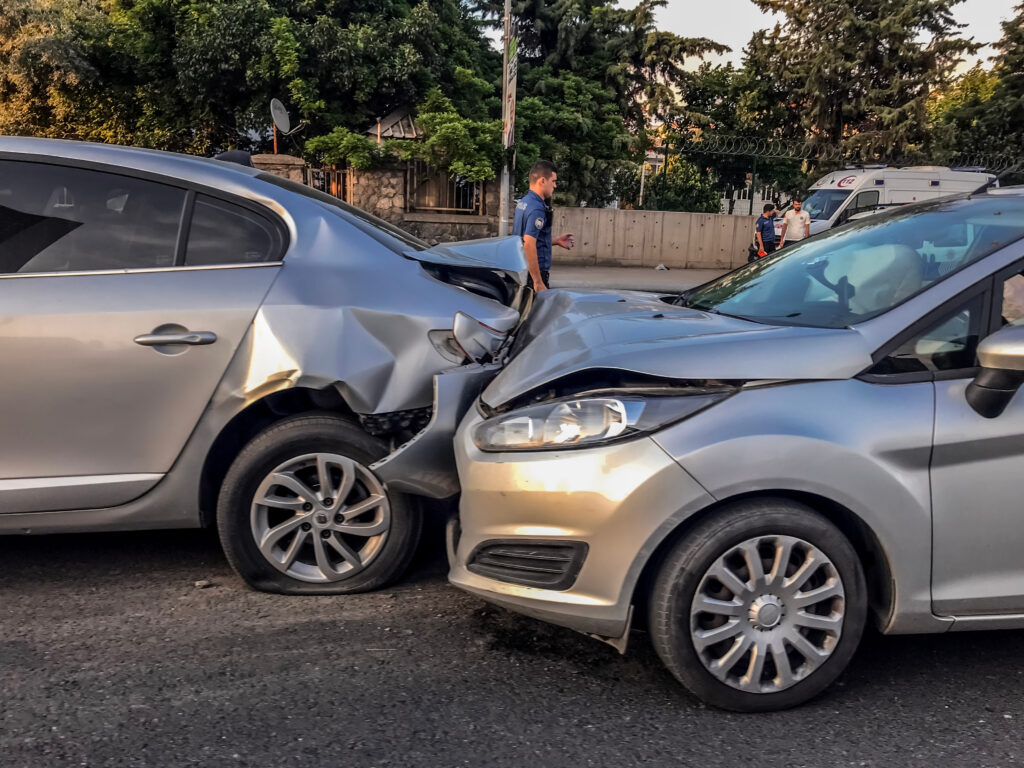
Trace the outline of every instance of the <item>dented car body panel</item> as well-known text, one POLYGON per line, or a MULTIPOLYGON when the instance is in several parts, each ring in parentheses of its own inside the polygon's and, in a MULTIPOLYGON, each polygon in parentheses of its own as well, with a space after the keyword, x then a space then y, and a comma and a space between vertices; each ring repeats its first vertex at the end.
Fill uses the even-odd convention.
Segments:
POLYGON ((634 292, 582 292, 554 291, 539 294, 529 317, 517 337, 510 362, 485 391, 482 399, 491 407, 500 407, 519 395, 571 375, 589 371, 619 371, 672 380, 714 379, 718 380, 845 379, 870 366, 872 348, 856 330, 766 325, 666 303, 659 295, 634 292))
MULTIPOLYGON (((458 414, 430 420, 436 375, 467 367, 470 397, 441 395, 463 408, 494 370, 471 365, 432 340, 431 331, 449 335, 459 311, 484 324, 503 325, 525 302, 525 260, 516 238, 453 244, 436 251, 328 197, 246 167, 168 153, 75 142, 0 137, 0 161, 43 164, 138 178, 258 210, 286 232, 286 245, 278 260, 260 263, 0 275, 1 319, 12 332, 0 339, 0 352, 9 363, 0 388, 20 409, 8 409, 9 428, 0 440, 0 532, 70 531, 198 526, 210 513, 203 501, 218 452, 227 450, 225 433, 256 406, 271 412, 284 392, 302 392, 314 408, 333 409, 388 425, 388 414, 421 411, 435 450, 444 442, 437 435, 447 429, 449 450, 458 414), (170 326, 213 335, 215 343, 167 348, 140 346, 139 337, 170 326)), ((400 482, 406 492, 438 493, 456 487, 452 458, 425 462, 421 479, 407 449, 400 482), (453 468, 447 480, 437 475, 445 465, 453 468)), ((410 440, 408 420, 396 419, 395 435, 381 434, 396 447, 410 440)))

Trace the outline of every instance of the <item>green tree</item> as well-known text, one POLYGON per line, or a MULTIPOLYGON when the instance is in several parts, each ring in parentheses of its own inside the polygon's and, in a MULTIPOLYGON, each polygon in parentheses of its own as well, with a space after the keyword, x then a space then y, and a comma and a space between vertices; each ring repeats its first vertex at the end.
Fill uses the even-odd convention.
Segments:
POLYGON ((855 159, 913 159, 921 156, 928 142, 927 106, 929 93, 948 84, 963 54, 977 50, 978 45, 957 36, 961 27, 952 16, 952 8, 962 0, 753 0, 763 10, 783 13, 786 24, 759 38, 748 51, 748 59, 757 71, 778 80, 787 95, 785 102, 797 110, 803 127, 814 141, 822 145, 841 145, 855 159))
POLYGON ((680 211, 718 213, 720 208, 720 201, 717 183, 711 173, 677 155, 671 157, 658 173, 646 176, 643 203, 640 203, 640 176, 638 167, 630 166, 620 169, 616 178, 616 188, 624 203, 632 207, 648 210, 680 211))
POLYGON ((481 23, 457 0, 80 0, 6 0, 0 4, 0 125, 5 132, 92 139, 209 154, 228 147, 266 148, 270 142, 268 101, 276 95, 311 124, 306 135, 326 134, 339 125, 359 133, 379 115, 422 101, 433 87, 441 87, 459 109, 498 112, 501 103, 494 92, 501 60, 484 39, 481 23))
POLYGON ((93 60, 93 41, 107 29, 107 20, 97 4, 72 0, 42 4, 36 0, 5 0, 0 6, 0 133, 76 138, 83 134, 80 128, 84 113, 79 97, 98 88, 100 74, 93 60))
MULTIPOLYGON (((704 38, 684 38, 656 29, 655 13, 667 0, 642 0, 632 8, 621 8, 612 0, 513 0, 513 15, 519 22, 519 81, 516 125, 518 189, 525 189, 527 171, 536 158, 551 158, 559 168, 558 200, 571 204, 604 205, 613 195, 613 177, 624 164, 638 162, 644 147, 646 127, 671 113, 692 76, 684 67, 689 58, 727 49, 704 38)), ((503 0, 483 0, 478 7, 481 15, 498 28, 503 0)))
POLYGON ((1024 31, 1024 3, 1018 3, 1014 17, 1002 24, 1003 35, 996 45, 997 52, 992 68, 988 72, 977 65, 951 87, 935 94, 930 105, 938 143, 954 149, 959 156, 969 158, 978 155, 980 159, 1002 156, 1024 158, 1024 31))

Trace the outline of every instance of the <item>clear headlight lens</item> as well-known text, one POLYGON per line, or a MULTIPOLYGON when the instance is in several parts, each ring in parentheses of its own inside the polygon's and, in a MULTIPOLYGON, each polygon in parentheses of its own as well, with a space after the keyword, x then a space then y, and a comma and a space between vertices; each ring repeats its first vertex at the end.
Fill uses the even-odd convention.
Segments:
POLYGON ((652 431, 693 414, 729 396, 729 391, 677 397, 594 397, 560 400, 520 409, 486 420, 475 427, 472 438, 479 449, 493 452, 535 450, 554 450, 590 446, 652 431))

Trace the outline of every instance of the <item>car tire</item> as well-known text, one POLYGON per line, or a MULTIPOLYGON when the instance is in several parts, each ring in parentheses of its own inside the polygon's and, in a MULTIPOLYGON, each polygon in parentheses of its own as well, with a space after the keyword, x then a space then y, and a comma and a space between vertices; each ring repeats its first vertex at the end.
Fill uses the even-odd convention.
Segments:
POLYGON ((387 453, 387 446, 345 418, 330 413, 292 417, 267 428, 250 441, 233 462, 222 484, 217 507, 217 524, 221 542, 230 565, 252 588, 273 593, 318 595, 358 593, 381 588, 399 578, 408 567, 420 538, 423 518, 419 506, 409 497, 386 489, 367 468, 387 453))
POLYGON ((847 538, 832 523, 809 507, 785 498, 746 499, 726 506, 688 532, 669 552, 652 587, 649 616, 652 642, 660 658, 677 679, 701 700, 718 708, 741 712, 773 711, 796 706, 816 696, 835 680, 851 660, 862 636, 867 614, 866 586, 861 562, 847 538))

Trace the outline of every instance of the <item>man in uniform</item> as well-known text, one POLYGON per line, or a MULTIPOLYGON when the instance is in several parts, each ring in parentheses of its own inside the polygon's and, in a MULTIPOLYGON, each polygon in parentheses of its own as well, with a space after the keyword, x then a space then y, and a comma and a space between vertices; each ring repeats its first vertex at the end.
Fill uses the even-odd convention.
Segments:
MULTIPOLYGON (((755 244, 758 248, 757 256, 768 255, 775 251, 775 233, 774 224, 777 211, 773 203, 766 203, 763 208, 763 212, 756 222, 755 227, 755 244)), ((754 258, 748 258, 748 262, 754 260, 754 258)))
POLYGON ((574 246, 572 233, 566 233, 553 240, 551 231, 553 215, 550 201, 557 184, 557 172, 551 161, 539 160, 531 169, 529 175, 530 189, 517 204, 512 233, 521 237, 529 269, 530 286, 539 292, 548 288, 552 257, 552 244, 569 250, 574 246))

